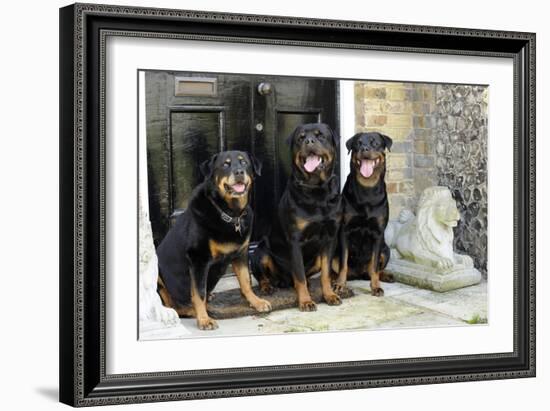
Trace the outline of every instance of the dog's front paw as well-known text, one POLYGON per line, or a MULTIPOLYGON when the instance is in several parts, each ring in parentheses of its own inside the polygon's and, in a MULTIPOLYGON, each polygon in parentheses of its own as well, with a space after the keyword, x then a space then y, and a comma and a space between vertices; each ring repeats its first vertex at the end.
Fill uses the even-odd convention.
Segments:
POLYGON ((328 305, 340 305, 342 302, 341 298, 335 293, 331 293, 333 294, 324 295, 324 299, 328 305))
POLYGON ((217 322, 213 319, 209 317, 204 317, 206 318, 198 318, 197 321, 197 325, 200 330, 214 330, 218 328, 218 326, 217 322))
POLYGON ((382 297, 384 294, 384 290, 381 288, 372 288, 371 293, 373 296, 378 297, 382 297))
POLYGON ((270 312, 272 309, 271 303, 267 300, 258 298, 257 300, 252 303, 251 304, 251 305, 256 311, 261 312, 270 312))
POLYGON ((299 304, 299 309, 300 311, 309 312, 316 311, 317 309, 316 303, 311 300, 306 300, 304 301, 300 301, 299 304))

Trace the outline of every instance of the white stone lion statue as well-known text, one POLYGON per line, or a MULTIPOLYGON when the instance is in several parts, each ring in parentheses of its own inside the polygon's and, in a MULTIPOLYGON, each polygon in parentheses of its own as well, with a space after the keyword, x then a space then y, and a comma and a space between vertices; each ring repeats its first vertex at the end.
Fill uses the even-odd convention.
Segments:
POLYGON ((144 211, 140 200, 139 205, 139 231, 140 235, 139 254, 139 312, 140 328, 146 329, 151 326, 151 322, 155 323, 160 323, 166 326, 173 326, 179 324, 179 318, 175 310, 163 306, 157 292, 158 264, 154 246, 152 232, 148 214, 144 211))
POLYGON ((460 216, 456 203, 447 187, 436 186, 425 189, 420 198, 416 216, 409 210, 404 210, 400 213, 399 220, 388 223, 385 235, 386 241, 389 247, 398 253, 392 252, 392 258, 403 258, 424 266, 428 266, 441 270, 447 270, 457 265, 473 266, 472 259, 468 256, 456 254, 453 250, 453 227, 457 226, 460 216))

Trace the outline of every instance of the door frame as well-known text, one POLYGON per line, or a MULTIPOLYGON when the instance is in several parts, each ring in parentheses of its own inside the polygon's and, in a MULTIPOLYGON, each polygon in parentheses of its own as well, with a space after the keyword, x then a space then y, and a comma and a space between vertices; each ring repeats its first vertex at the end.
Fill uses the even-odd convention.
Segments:
POLYGON ((337 80, 338 112, 340 128, 339 132, 340 140, 339 148, 340 182, 340 188, 342 189, 345 181, 350 170, 350 165, 348 160, 347 162, 348 155, 345 143, 345 141, 354 135, 356 131, 355 126, 355 80, 337 80))

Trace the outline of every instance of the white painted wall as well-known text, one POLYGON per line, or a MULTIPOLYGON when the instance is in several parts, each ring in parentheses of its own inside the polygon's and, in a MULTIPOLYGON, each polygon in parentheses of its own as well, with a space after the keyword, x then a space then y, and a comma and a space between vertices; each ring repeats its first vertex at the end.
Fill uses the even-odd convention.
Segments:
POLYGON ((354 87, 355 81, 347 80, 340 80, 339 83, 340 94, 339 98, 340 104, 339 110, 340 114, 340 164, 341 190, 350 171, 349 156, 345 144, 346 141, 355 134, 355 108, 354 87))
MULTIPOLYGON (((3 330, 0 344, 1 384, 5 387, 0 398, 2 409, 12 410, 25 409, 48 410, 68 408, 57 403, 58 261, 58 7, 69 3, 61 0, 42 1, 30 0, 25 2, 6 2, 3 6, 4 20, 1 26, 2 52, 1 77, 2 149, 0 153, 0 174, 2 181, 2 246, 4 285, 1 290, 0 309, 3 330), (25 300, 12 284, 24 277, 25 300)), ((326 18, 527 31, 537 31, 537 60, 539 77, 537 81, 538 146, 538 210, 548 210, 550 195, 544 184, 550 176, 550 164, 541 154, 550 152, 550 126, 542 116, 550 111, 548 72, 550 74, 550 34, 545 3, 537 0, 489 2, 470 0, 449 4, 433 1, 358 2, 351 0, 312 3, 282 0, 276 2, 205 0, 109 0, 118 4, 304 16, 326 18)), ((542 410, 547 408, 547 391, 550 384, 550 355, 547 348, 550 344, 550 300, 544 295, 550 287, 550 261, 541 257, 550 247, 547 233, 550 229, 550 214, 541 212, 538 217, 538 296, 538 378, 530 379, 391 388, 197 401, 190 403, 165 403, 102 408, 121 410, 138 409, 157 410, 189 407, 194 410, 231 410, 260 408, 264 411, 290 409, 300 403, 317 410, 344 409, 349 406, 388 410, 402 409, 415 410, 516 410, 521 409, 542 410)))

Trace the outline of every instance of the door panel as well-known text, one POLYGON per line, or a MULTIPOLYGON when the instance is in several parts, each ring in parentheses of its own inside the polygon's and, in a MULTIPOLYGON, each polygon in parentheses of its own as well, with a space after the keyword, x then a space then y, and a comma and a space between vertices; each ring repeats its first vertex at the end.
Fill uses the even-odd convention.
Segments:
POLYGON ((170 134, 171 172, 172 180, 170 185, 172 190, 171 195, 172 202, 171 209, 175 212, 186 208, 192 190, 203 180, 199 167, 202 162, 207 160, 215 153, 220 151, 223 144, 223 138, 222 128, 223 120, 222 111, 202 112, 193 112, 177 111, 176 110, 185 110, 185 108, 171 110, 170 125, 170 134))
POLYGON ((291 165, 290 153, 286 139, 298 124, 309 122, 326 122, 334 129, 339 127, 336 111, 337 82, 332 80, 233 74, 146 71, 147 156, 148 164, 150 216, 156 245, 162 240, 175 216, 186 210, 192 189, 204 179, 199 170, 200 164, 221 150, 244 150, 254 155, 263 163, 262 176, 256 179, 253 192, 253 205, 256 215, 253 239, 257 239, 267 232, 281 194, 285 188, 291 165), (269 85, 259 91, 258 86, 262 83, 269 85))

